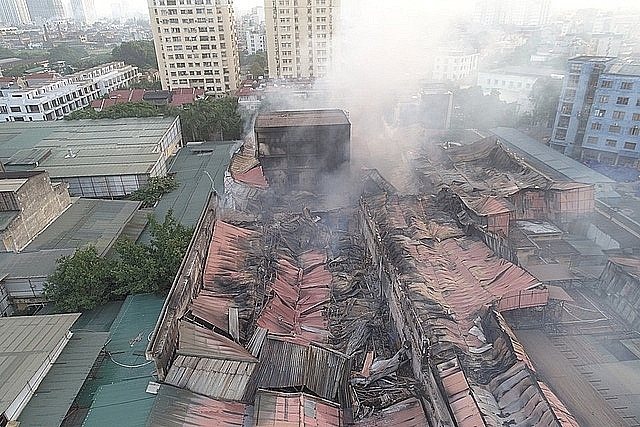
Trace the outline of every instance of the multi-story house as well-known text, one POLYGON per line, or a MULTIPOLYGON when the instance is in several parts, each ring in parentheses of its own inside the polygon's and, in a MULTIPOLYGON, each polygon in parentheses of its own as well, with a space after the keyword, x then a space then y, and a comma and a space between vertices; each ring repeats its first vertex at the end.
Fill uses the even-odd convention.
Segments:
POLYGON ((240 68, 233 6, 231 0, 148 0, 150 18, 162 86, 164 90, 183 88, 203 89, 210 93, 222 96, 234 92, 240 85, 240 68))
POLYGON ((501 100, 508 103, 515 103, 517 113, 531 112, 533 109, 532 98, 531 98, 534 86, 539 79, 549 78, 558 80, 562 78, 562 72, 555 72, 549 68, 514 67, 516 66, 478 72, 477 84, 482 88, 484 96, 497 91, 501 100))
POLYGON ((639 166, 640 146, 640 65, 607 57, 580 56, 569 60, 550 144, 553 148, 573 157, 583 159, 590 159, 610 164, 619 164, 639 166))
POLYGON ((439 50, 438 54, 435 56, 432 77, 436 81, 461 81, 469 79, 475 80, 478 73, 479 53, 473 49, 443 49, 439 50))
POLYGON ((340 0, 265 0, 265 12, 267 32, 267 46, 269 73, 270 78, 302 78, 325 77, 330 70, 333 60, 336 56, 337 43, 335 43, 339 25, 340 0))
POLYGON ((25 76, 23 85, 8 85, 0 90, 0 121, 46 121, 62 119, 67 114, 90 105, 93 100, 103 97, 115 89, 124 88, 137 79, 137 67, 126 65, 122 62, 114 62, 75 73, 64 77, 50 73, 25 76))

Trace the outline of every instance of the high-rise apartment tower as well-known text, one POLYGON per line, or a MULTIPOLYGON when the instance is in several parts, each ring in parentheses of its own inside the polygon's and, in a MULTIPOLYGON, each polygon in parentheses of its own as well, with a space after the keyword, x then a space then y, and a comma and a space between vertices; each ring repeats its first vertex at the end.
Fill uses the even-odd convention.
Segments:
POLYGON ((203 89, 210 93, 221 95, 231 93, 239 87, 240 77, 239 58, 232 0, 148 0, 150 17, 162 86, 166 90, 181 88, 194 88, 203 89))
POLYGON ((270 78, 298 78, 321 77, 326 76, 336 55, 335 49, 337 48, 336 37, 339 24, 340 0, 265 0, 265 12, 267 35, 267 46, 269 73, 270 78))

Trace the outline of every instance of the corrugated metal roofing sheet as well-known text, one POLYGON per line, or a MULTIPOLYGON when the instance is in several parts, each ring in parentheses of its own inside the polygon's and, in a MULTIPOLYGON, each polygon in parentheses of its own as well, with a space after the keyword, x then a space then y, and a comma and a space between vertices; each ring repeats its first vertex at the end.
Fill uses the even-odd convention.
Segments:
POLYGON ((264 427, 340 427, 345 425, 340 407, 335 404, 304 393, 282 393, 264 390, 259 390, 256 396, 254 414, 254 426, 264 427))
POLYGON ((415 398, 411 398, 384 409, 375 415, 365 418, 354 423, 354 427, 422 427, 430 425, 419 400, 415 398))
POLYGON ((83 425, 87 427, 112 425, 137 426, 144 425, 153 405, 154 396, 145 392, 148 382, 155 379, 153 365, 144 357, 149 335, 153 330, 164 301, 163 297, 150 294, 136 294, 127 297, 109 331, 109 340, 105 348, 108 356, 100 366, 94 379, 84 385, 78 398, 81 405, 91 406, 88 416, 83 425))
POLYGON ((149 427, 248 427, 253 426, 253 407, 241 403, 216 400, 179 388, 164 384, 159 389, 152 411, 146 424, 149 427))
POLYGON ((86 199, 78 199, 25 248, 30 252, 39 250, 54 249, 83 248, 89 245, 95 246, 100 255, 106 253, 118 237, 127 223, 132 217, 140 205, 141 202, 110 200, 86 199))
POLYGON ((89 374, 91 369, 104 345, 108 337, 108 332, 74 332, 72 337, 43 381, 37 388, 36 393, 19 416, 18 421, 24 426, 60 426, 63 422, 69 409, 72 405, 81 387, 89 374))
POLYGON ((312 392, 325 399, 333 401, 344 401, 346 382, 351 368, 350 359, 338 352, 314 345, 305 346, 280 340, 273 337, 267 337, 260 354, 260 362, 251 379, 243 400, 248 402, 252 402, 258 389, 278 389, 294 387, 306 387, 312 392))
POLYGON ((576 181, 581 183, 592 184, 614 184, 615 181, 601 174, 549 147, 515 129, 502 127, 493 129, 490 131, 500 138, 500 143, 504 144, 523 158, 525 162, 530 162, 537 168, 544 169, 548 173, 553 173, 555 179, 576 181))
MULTIPOLYGON (((6 411, 22 390, 30 384, 33 389, 34 385, 32 381, 38 371, 44 366, 48 370, 55 361, 50 358, 59 356, 56 349, 61 350, 66 344, 70 327, 78 318, 81 314, 61 314, 59 315, 12 317, 0 317, 0 379, 0 414, 6 411)), ((38 382, 42 379, 39 375, 38 382)))
POLYGON ((179 324, 179 341, 177 354, 181 355, 208 358, 217 358, 221 359, 243 361, 255 363, 259 361, 249 353, 244 347, 225 337, 210 330, 187 321, 182 320, 179 324))
POLYGON ((173 362, 165 379, 165 383, 181 388, 185 388, 196 393, 213 398, 227 400, 240 401, 244 395, 250 378, 257 363, 252 362, 206 357, 197 357, 178 355, 173 362))
POLYGON ((144 426, 151 412, 156 396, 145 391, 149 381, 153 379, 150 375, 142 378, 134 378, 112 384, 105 384, 98 389, 95 396, 96 403, 90 408, 81 427, 111 427, 115 426, 126 427, 137 427, 144 426))
POLYGON ((269 185, 265 177, 261 166, 253 168, 246 172, 238 174, 232 175, 235 180, 242 183, 255 187, 260 188, 268 188, 269 185))

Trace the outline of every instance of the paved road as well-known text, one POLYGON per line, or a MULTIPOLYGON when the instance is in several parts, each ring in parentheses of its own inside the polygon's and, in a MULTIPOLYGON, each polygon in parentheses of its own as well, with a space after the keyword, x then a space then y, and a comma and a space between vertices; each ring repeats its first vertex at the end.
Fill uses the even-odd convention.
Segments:
POLYGON ((574 366, 554 345, 543 332, 532 330, 528 331, 520 330, 515 333, 535 366, 539 378, 549 386, 565 405, 583 427, 627 427, 628 425, 607 403, 604 399, 593 387, 589 382, 574 366))

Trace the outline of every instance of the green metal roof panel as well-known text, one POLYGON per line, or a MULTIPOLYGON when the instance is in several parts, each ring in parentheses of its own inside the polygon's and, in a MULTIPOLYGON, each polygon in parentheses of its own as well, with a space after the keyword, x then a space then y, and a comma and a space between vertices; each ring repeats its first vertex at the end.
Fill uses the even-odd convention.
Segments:
POLYGON ((69 314, 38 316, 10 317, 0 317, 0 379, 0 413, 5 412, 13 401, 36 373, 49 359, 54 350, 64 339, 70 327, 81 314, 69 314))
MULTIPOLYGON (((13 156, 22 151, 19 159, 39 156, 24 154, 32 150, 36 153, 40 150, 52 149, 51 157, 55 157, 55 151, 62 152, 58 156, 64 158, 68 148, 79 153, 87 149, 96 149, 95 156, 83 160, 94 162, 86 164, 82 173, 94 175, 93 168, 103 163, 116 163, 110 158, 117 155, 116 150, 131 149, 135 151, 120 155, 118 163, 126 172, 119 173, 135 174, 141 168, 137 163, 146 162, 151 165, 155 164, 161 156, 157 147, 161 139, 172 125, 176 118, 146 118, 63 121, 22 123, 18 122, 3 123, 0 127, 0 160, 6 163, 13 156), (136 157, 155 152, 155 156, 131 160, 136 157)), ((66 160, 78 162, 82 160, 83 154, 66 160)), ((51 169, 64 166, 62 164, 48 163, 51 169)), ((41 167, 48 162, 52 162, 51 158, 42 159, 41 167)), ((58 176, 51 173, 52 177, 58 176)), ((142 168, 147 172, 148 168, 142 168)))
POLYGON ((18 419, 22 426, 60 426, 104 345, 108 337, 108 333, 104 332, 93 333, 89 332, 75 332, 55 363, 43 381, 38 387, 35 394, 26 406, 18 419))
POLYGON ((155 395, 145 392, 148 382, 153 378, 129 379, 118 383, 101 386, 96 395, 96 400, 97 404, 91 407, 82 425, 84 427, 111 427, 115 426, 124 427, 137 427, 144 426, 151 411, 154 403, 155 395))
POLYGON ((0 253, 0 272, 5 273, 9 279, 24 278, 39 278, 46 277, 54 272, 56 267, 56 261, 63 256, 71 256, 75 253, 75 248, 66 248, 62 249, 51 249, 36 251, 28 251, 17 253, 10 252, 0 253))
POLYGON ((119 301, 110 301, 91 310, 84 311, 78 320, 74 324, 71 331, 108 332, 119 313, 124 302, 123 299, 119 301))
POLYGON ((99 426, 108 425, 137 426, 144 425, 151 411, 154 396, 145 392, 148 382, 154 380, 154 366, 145 357, 145 350, 148 343, 148 337, 152 332, 164 302, 164 298, 151 294, 140 294, 128 296, 111 327, 109 340, 105 348, 111 356, 106 358, 98 370, 95 379, 86 383, 76 402, 81 406, 92 406, 83 426, 99 426), (124 421, 120 421, 123 414, 127 415, 124 421))
POLYGON ((84 199, 78 199, 28 245, 27 251, 34 251, 46 249, 80 248, 93 244, 100 255, 106 253, 121 233, 125 226, 139 207, 141 202, 108 200, 84 199))
POLYGON ((224 194, 224 175, 229 165, 232 154, 238 146, 238 142, 227 142, 225 143, 209 143, 183 147, 178 152, 170 168, 170 173, 174 173, 179 187, 170 193, 165 195, 157 205, 155 211, 156 218, 163 219, 167 212, 172 208, 174 217, 182 224, 188 226, 195 226, 203 210, 212 186, 209 175, 213 181, 213 186, 219 194, 224 194), (203 154, 202 151, 211 151, 211 154, 203 154))

